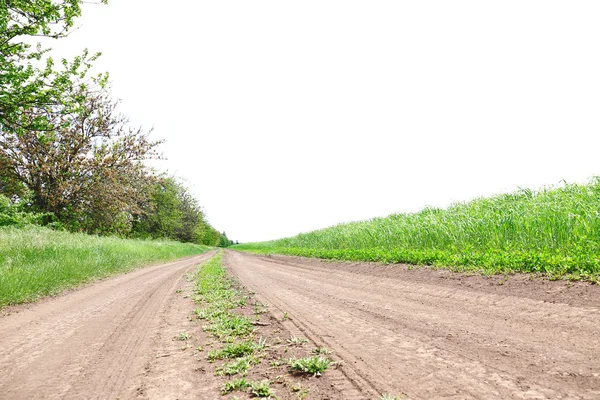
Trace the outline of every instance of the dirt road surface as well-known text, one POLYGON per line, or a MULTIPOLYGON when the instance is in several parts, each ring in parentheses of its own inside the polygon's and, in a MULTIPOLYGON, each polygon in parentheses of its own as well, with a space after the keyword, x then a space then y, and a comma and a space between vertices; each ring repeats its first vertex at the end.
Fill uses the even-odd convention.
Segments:
POLYGON ((170 347, 177 346, 171 339, 182 327, 191 309, 182 306, 176 290, 184 281, 184 274, 213 253, 211 253, 175 262, 146 268, 100 282, 56 298, 45 300, 38 304, 17 307, 12 314, 0 317, 0 399, 12 400, 25 399, 122 399, 145 398, 161 399, 214 398, 218 392, 215 380, 208 376, 206 382, 190 366, 195 362, 181 352, 173 352, 170 347), (192 380, 185 374, 195 374, 192 380))
MULTIPOLYGON (((400 265, 386 266, 364 263, 337 263, 279 256, 266 257, 226 251, 223 264, 248 288, 257 292, 258 297, 279 320, 285 314, 285 334, 308 337, 314 344, 329 347, 343 366, 326 371, 321 383, 331 387, 330 394, 318 399, 379 399, 383 393, 414 399, 600 399, 600 286, 584 283, 554 282, 525 275, 488 278, 400 265)), ((12 308, 8 315, 0 316, 0 399, 220 399, 220 383, 210 369, 200 370, 197 353, 181 350, 181 343, 175 339, 180 331, 198 332, 198 321, 188 319, 193 303, 177 291, 187 285, 183 275, 212 254, 151 267, 106 280, 41 303, 12 308)))
POLYGON ((293 325, 316 344, 326 346, 344 361, 343 373, 348 383, 359 393, 355 398, 376 399, 383 393, 419 399, 600 399, 600 291, 598 285, 560 281, 555 282, 523 275, 490 278, 419 268, 350 263, 335 263, 279 256, 267 257, 227 251, 223 264, 246 286, 257 292, 261 301, 268 303, 272 312, 287 313, 293 325))

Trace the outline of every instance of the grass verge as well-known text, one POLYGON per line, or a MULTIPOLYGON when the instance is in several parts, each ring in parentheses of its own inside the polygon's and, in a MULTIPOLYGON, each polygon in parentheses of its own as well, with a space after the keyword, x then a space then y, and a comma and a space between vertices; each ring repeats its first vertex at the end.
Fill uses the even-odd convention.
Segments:
POLYGON ((233 281, 229 279, 222 265, 222 251, 200 266, 196 278, 196 294, 195 301, 203 306, 194 310, 196 317, 206 322, 202 329, 220 341, 224 346, 208 351, 207 360, 212 363, 218 360, 228 360, 224 363, 216 366, 215 374, 220 375, 232 376, 239 375, 240 377, 227 381, 222 388, 223 395, 236 391, 247 392, 257 397, 273 397, 275 393, 269 388, 270 381, 255 382, 246 379, 249 369, 259 363, 266 345, 263 341, 255 342, 250 338, 256 329, 249 317, 237 314, 234 310, 239 307, 247 304, 247 297, 237 290, 233 281))
POLYGON ((23 228, 9 227, 0 228, 0 308, 9 305, 32 301, 44 296, 52 295, 92 280, 127 271, 142 266, 206 252, 208 247, 171 241, 130 240, 111 237, 101 237, 90 235, 69 233, 36 226, 28 226, 23 228))
POLYGON ((542 273, 552 278, 584 279, 597 281, 600 276, 600 178, 596 178, 587 185, 571 184, 534 191, 526 189, 512 193, 455 204, 446 209, 428 208, 416 213, 392 215, 388 217, 344 224, 275 241, 237 245, 234 249, 266 254, 281 254, 341 260, 367 261, 452 267, 459 270, 475 270, 491 273, 525 272, 542 273))
POLYGON ((231 398, 254 398, 304 399, 312 388, 318 394, 324 388, 329 391, 332 383, 314 381, 331 365, 337 365, 323 355, 329 352, 323 347, 314 348, 312 356, 305 346, 309 343, 307 339, 290 336, 289 340, 278 337, 284 329, 280 320, 267 312, 267 306, 254 299, 254 293, 246 290, 229 277, 222 265, 222 251, 217 255, 199 266, 193 278, 195 288, 193 297, 198 306, 192 314, 202 323, 202 331, 212 340, 197 348, 199 353, 206 352, 203 358, 214 366, 215 375, 226 378, 220 391, 223 396, 231 395, 231 398), (268 322, 260 319, 267 318, 268 322))

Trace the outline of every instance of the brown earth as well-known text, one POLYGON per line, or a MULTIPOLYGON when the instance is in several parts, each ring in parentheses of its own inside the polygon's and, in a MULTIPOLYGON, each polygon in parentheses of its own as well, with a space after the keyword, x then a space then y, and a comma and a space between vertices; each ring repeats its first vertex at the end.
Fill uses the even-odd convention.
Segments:
POLYGON ((400 265, 378 265, 371 263, 337 263, 295 257, 250 255, 228 250, 223 263, 242 283, 259 294, 258 299, 270 305, 272 312, 287 313, 294 328, 317 344, 334 350, 337 357, 346 363, 340 368, 346 381, 340 381, 335 390, 348 390, 346 398, 377 399, 383 393, 416 399, 600 399, 600 287, 582 282, 552 281, 528 275, 497 276, 492 278, 400 265))
POLYGON ((55 298, 50 298, 36 304, 10 308, 5 316, 0 317, 0 399, 114 399, 149 398, 164 399, 213 398, 218 389, 212 376, 199 374, 193 370, 195 360, 186 353, 173 351, 173 347, 180 346, 172 340, 184 327, 190 311, 188 303, 183 303, 176 292, 185 281, 183 275, 215 252, 162 265, 152 266, 100 282, 55 298))
MULTIPOLYGON (((384 393, 416 399, 600 399, 600 286, 584 283, 554 282, 524 274, 492 278, 398 265, 387 266, 368 263, 337 263, 281 256, 265 257, 227 251, 223 263, 271 312, 263 317, 265 336, 300 337, 311 339, 306 351, 316 344, 334 350, 334 359, 344 361, 341 366, 327 370, 322 378, 293 378, 311 389, 308 399, 378 399, 384 393), (290 317, 281 323, 284 314, 290 317)), ((214 367, 193 347, 208 344, 199 321, 189 318, 195 304, 185 296, 185 274, 210 254, 146 268, 31 305, 12 307, 0 320, 0 399, 131 399, 217 399, 223 380, 214 376, 214 367), (180 332, 192 332, 190 343, 176 340, 180 332)), ((277 393, 292 399, 293 392, 282 392, 291 378, 281 377, 277 393)), ((289 354, 300 351, 284 345, 277 350, 289 354)), ((269 378, 265 364, 254 372, 269 378)))
MULTIPOLYGON (((205 322, 194 317, 194 309, 200 306, 194 302, 194 284, 186 279, 198 264, 211 257, 212 253, 167 264, 148 267, 32 304, 3 309, 0 318, 0 399, 208 399, 250 398, 249 393, 235 392, 223 397, 220 391, 226 381, 237 377, 216 376, 215 372, 225 361, 207 362, 207 352, 225 345, 203 331, 202 326, 205 322)), ((258 365, 253 367, 247 377, 249 381, 268 380, 280 400, 299 399, 303 394, 310 393, 310 398, 344 400, 344 392, 335 390, 337 382, 345 379, 337 367, 332 366, 325 377, 319 377, 289 374, 286 359, 310 355, 315 344, 309 342, 292 345, 289 341, 296 335, 286 328, 286 324, 244 288, 239 288, 248 300, 247 306, 236 309, 236 313, 250 317, 257 324, 252 340, 264 339, 269 344, 258 365)))

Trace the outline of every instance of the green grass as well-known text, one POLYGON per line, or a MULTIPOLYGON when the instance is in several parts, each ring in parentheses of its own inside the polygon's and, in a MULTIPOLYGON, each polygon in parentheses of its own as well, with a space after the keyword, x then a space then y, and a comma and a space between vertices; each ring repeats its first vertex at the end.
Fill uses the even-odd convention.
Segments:
POLYGON ((198 318, 206 320, 207 324, 202 328, 224 342, 232 342, 237 338, 249 336, 255 329, 250 318, 238 315, 230 311, 245 304, 245 299, 238 291, 233 288, 233 283, 227 276, 221 265, 222 253, 219 254, 200 266, 197 272, 196 281, 196 302, 202 303, 206 306, 198 308, 194 311, 198 318))
POLYGON ((596 280, 600 277, 600 178, 596 178, 586 185, 570 184, 533 191, 526 189, 511 193, 454 204, 446 209, 426 208, 416 213, 392 215, 388 217, 344 224, 275 241, 237 245, 234 249, 265 253, 273 253, 332 259, 456 267, 462 270, 479 270, 489 273, 526 272, 542 273, 555 278, 561 277, 596 280))
POLYGON ((11 227, 0 227, 0 307, 35 300, 43 296, 52 295, 92 280, 127 271, 149 264, 172 260, 205 252, 208 247, 171 241, 141 240, 132 240, 71 233, 35 226, 28 226, 23 228, 11 227))
POLYGON ((247 305, 247 298, 242 291, 238 290, 222 266, 222 250, 217 255, 199 266, 195 276, 196 288, 196 295, 194 299, 201 306, 194 310, 194 314, 200 319, 207 321, 203 329, 224 344, 219 348, 211 349, 207 355, 208 361, 212 363, 218 360, 228 360, 221 365, 216 367, 215 374, 229 376, 240 375, 240 378, 226 382, 222 389, 223 395, 236 391, 248 392, 255 397, 272 397, 274 394, 267 381, 258 382, 248 381, 245 377, 252 366, 259 364, 268 345, 265 339, 260 338, 256 342, 251 339, 256 330, 249 317, 237 314, 236 309, 247 305))
POLYGON ((209 332, 218 338, 226 341, 236 337, 243 337, 248 335, 254 331, 254 326, 249 318, 245 316, 240 316, 230 313, 226 313, 213 320, 207 325, 204 326, 205 331, 209 332))

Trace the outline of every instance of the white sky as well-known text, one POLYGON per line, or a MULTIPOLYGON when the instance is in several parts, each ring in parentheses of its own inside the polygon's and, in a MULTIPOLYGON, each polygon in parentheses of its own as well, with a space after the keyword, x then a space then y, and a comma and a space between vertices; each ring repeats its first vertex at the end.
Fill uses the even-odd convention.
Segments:
POLYGON ((123 99, 121 110, 137 125, 155 128, 155 138, 165 138, 163 167, 186 179, 193 193, 201 200, 210 222, 232 239, 246 242, 281 238, 347 221, 420 210, 424 205, 446 206, 450 203, 526 187, 536 188, 564 180, 583 183, 600 170, 600 1, 325 1, 198 1, 110 0, 108 6, 86 6, 79 31, 52 44, 58 55, 74 55, 85 47, 103 53, 96 70, 110 72, 114 96, 123 99))

